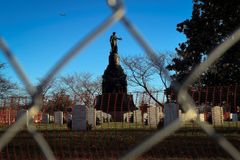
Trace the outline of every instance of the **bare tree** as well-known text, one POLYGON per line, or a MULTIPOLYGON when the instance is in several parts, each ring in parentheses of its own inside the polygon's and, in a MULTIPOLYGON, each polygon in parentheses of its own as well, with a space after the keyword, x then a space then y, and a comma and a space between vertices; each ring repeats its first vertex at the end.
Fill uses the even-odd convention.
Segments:
POLYGON ((158 54, 156 58, 158 59, 154 61, 156 62, 150 61, 152 60, 147 59, 152 67, 153 67, 154 73, 158 75, 160 79, 160 81, 163 85, 165 90, 166 89, 169 87, 168 81, 165 74, 166 69, 165 69, 167 65, 168 65, 171 60, 172 55, 170 54, 158 54))
MULTIPOLYGON (((52 95, 56 93, 64 92, 66 90, 60 88, 64 88, 65 87, 61 87, 61 84, 59 80, 57 79, 59 78, 53 78, 55 79, 51 80, 45 88, 42 88, 42 96, 44 97, 50 95, 52 95)), ((39 84, 41 84, 42 79, 40 78, 38 78, 39 84)))
POLYGON ((76 73, 72 75, 69 75, 60 77, 60 80, 66 88, 67 92, 71 95, 73 96, 76 95, 81 97, 85 105, 93 105, 94 101, 96 95, 101 93, 101 82, 100 78, 98 78, 94 79, 91 73, 76 73))
POLYGON ((168 89, 168 84, 164 74, 164 69, 168 62, 167 56, 163 54, 159 54, 156 61, 154 62, 149 59, 145 56, 138 55, 130 57, 124 57, 122 60, 124 67, 127 71, 129 75, 128 76, 128 81, 134 85, 134 86, 138 86, 142 87, 145 91, 158 105, 163 106, 163 104, 157 100, 157 99, 152 93, 154 87, 151 85, 151 81, 154 77, 159 76, 160 80, 160 81, 163 85, 163 87, 164 91, 167 87, 168 89))
POLYGON ((71 97, 64 91, 66 90, 62 90, 60 91, 52 92, 51 97, 50 99, 47 99, 46 104, 47 107, 43 108, 43 110, 48 112, 49 113, 53 114, 54 111, 68 111, 68 110, 74 103, 73 99, 71 99, 71 97))

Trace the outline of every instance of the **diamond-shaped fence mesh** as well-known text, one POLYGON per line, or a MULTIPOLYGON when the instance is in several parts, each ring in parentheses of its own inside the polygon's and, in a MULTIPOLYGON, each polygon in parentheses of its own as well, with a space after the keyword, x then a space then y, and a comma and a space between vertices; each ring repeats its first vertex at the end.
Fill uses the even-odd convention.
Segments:
MULTIPOLYGON (((136 41, 143 49, 148 57, 157 65, 162 62, 157 61, 156 55, 128 18, 124 8, 124 3, 119 0, 108 0, 107 3, 112 10, 112 14, 104 21, 93 30, 91 31, 60 59, 49 71, 42 81, 40 85, 36 87, 32 86, 26 75, 2 37, 0 40, 0 47, 3 53, 7 58, 22 81, 31 97, 21 97, 1 100, 1 111, 0 123, 3 129, 1 132, 0 143, 1 159, 107 159, 134 159, 138 158, 143 159, 177 158, 179 156, 184 159, 202 159, 217 156, 217 158, 236 159, 240 159, 240 155, 239 150, 235 147, 240 145, 239 138, 234 136, 227 137, 221 136, 222 129, 229 126, 229 133, 234 126, 236 134, 239 134, 238 130, 239 122, 234 122, 223 123, 223 119, 235 119, 235 115, 226 114, 219 116, 221 119, 213 120, 216 125, 220 123, 218 127, 214 127, 202 119, 208 120, 208 108, 207 103, 210 98, 214 104, 219 97, 209 98, 206 91, 195 92, 190 95, 187 87, 195 81, 203 72, 240 39, 240 29, 236 30, 226 41, 213 50, 208 59, 199 65, 188 78, 182 86, 175 84, 175 89, 178 90, 177 100, 184 110, 184 116, 176 111, 179 116, 177 119, 170 121, 168 125, 158 130, 154 130, 161 125, 161 107, 151 107, 151 98, 144 96, 144 93, 133 93, 132 99, 136 103, 142 103, 142 113, 134 111, 127 107, 120 110, 108 111, 107 104, 100 104, 100 108, 105 105, 105 112, 95 110, 95 119, 97 126, 93 130, 89 119, 87 123, 83 123, 78 127, 85 127, 87 131, 73 131, 68 128, 67 118, 68 108, 64 108, 65 112, 57 112, 57 107, 70 106, 73 111, 79 109, 82 113, 86 111, 90 113, 90 108, 74 108, 73 106, 79 101, 83 100, 84 96, 80 96, 71 101, 66 97, 59 97, 57 100, 52 97, 47 97, 43 98, 41 93, 48 84, 58 72, 78 54, 80 54, 82 49, 107 29, 115 22, 121 22, 136 41), (120 113, 121 122, 116 122, 112 121, 112 117, 118 117, 120 113), (203 107, 195 104, 197 98, 199 102, 203 102, 203 107), (54 117, 57 124, 51 123, 54 117), (148 108, 143 107, 148 104, 148 108), (123 110, 128 111, 123 114, 123 110), (44 125, 44 123, 49 123, 49 125, 44 125)), ((220 97, 228 101, 228 95, 221 95, 219 91, 225 88, 215 90, 220 97)), ((112 95, 106 95, 101 98, 107 98, 110 104, 112 95)), ((211 112, 215 114, 222 114, 221 108, 216 111, 211 112)), ((171 82, 170 76, 165 70, 165 77, 171 82)), ((178 107, 173 102, 171 111, 178 107)), ((113 95, 121 99, 124 95, 113 95)), ((77 124, 71 124, 72 127, 77 124)))

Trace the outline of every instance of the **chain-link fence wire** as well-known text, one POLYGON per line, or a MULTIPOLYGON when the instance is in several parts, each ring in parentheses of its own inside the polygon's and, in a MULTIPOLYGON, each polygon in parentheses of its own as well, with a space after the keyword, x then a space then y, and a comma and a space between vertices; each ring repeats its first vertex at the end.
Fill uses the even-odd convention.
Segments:
MULTIPOLYGON (((108 0, 107 3, 113 11, 111 16, 109 17, 93 30, 90 32, 68 52, 55 64, 38 87, 35 87, 31 84, 23 70, 15 58, 14 55, 1 37, 0 42, 0 47, 17 74, 24 84, 27 91, 32 97, 32 103, 29 112, 29 116, 31 117, 39 111, 42 105, 41 92, 59 71, 85 47, 99 35, 114 23, 114 22, 121 21, 130 33, 144 50, 147 56, 157 65, 162 62, 157 61, 156 55, 146 41, 139 33, 133 25, 131 21, 129 21, 125 13, 124 4, 121 0, 108 0)), ((191 85, 194 80, 199 77, 202 73, 232 46, 240 40, 240 29, 238 29, 223 43, 216 48, 210 55, 207 60, 197 67, 194 71, 188 78, 182 86, 176 83, 174 87, 178 92, 178 101, 183 107, 186 113, 185 120, 191 120, 196 118, 197 114, 194 109, 195 105, 193 100, 187 92, 187 86, 191 85)), ((181 128, 183 124, 181 118, 180 118, 163 129, 156 132, 156 133, 126 154, 120 159, 134 159, 145 153, 152 147, 163 140, 174 132, 181 128)), ((205 122, 200 122, 197 118, 195 122, 200 125, 202 129, 220 145, 233 159, 240 159, 240 154, 236 148, 228 141, 224 137, 217 134, 212 126, 205 122)), ((26 119, 26 115, 25 115, 8 129, 0 138, 0 150, 2 150, 13 138, 25 124, 26 119)), ((47 159, 55 159, 53 152, 46 141, 41 134, 36 131, 33 127, 28 127, 28 130, 34 138, 47 159)), ((171 79, 166 70, 164 70, 165 77, 171 82, 171 79)))

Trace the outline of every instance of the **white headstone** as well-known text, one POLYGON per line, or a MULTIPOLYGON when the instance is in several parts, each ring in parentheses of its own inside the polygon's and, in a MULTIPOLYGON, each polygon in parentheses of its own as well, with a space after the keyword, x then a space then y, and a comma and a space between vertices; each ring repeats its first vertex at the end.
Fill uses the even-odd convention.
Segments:
POLYGON ((28 110, 22 109, 18 111, 17 112, 16 119, 17 121, 20 120, 21 117, 26 114, 26 116, 25 123, 27 127, 29 124, 28 120, 29 120, 28 110))
POLYGON ((128 122, 128 123, 132 120, 130 120, 133 115, 133 112, 127 112, 123 114, 123 118, 124 122, 128 122))
POLYGON ((61 111, 57 111, 55 112, 54 113, 54 123, 59 125, 63 125, 63 112, 61 111))
POLYGON ((166 103, 164 106, 164 126, 166 126, 172 122, 172 121, 176 120, 179 116, 179 106, 175 103, 166 103))
POLYGON ((107 123, 108 121, 109 123, 112 117, 111 114, 106 114, 107 123))
POLYGON ((232 116, 232 120, 233 122, 237 122, 238 121, 238 117, 237 113, 233 113, 232 116))
POLYGON ((148 113, 144 113, 143 116, 143 124, 146 125, 147 125, 148 121, 148 113))
POLYGON ((45 113, 42 113, 42 123, 47 124, 49 124, 49 120, 50 120, 49 114, 45 113))
POLYGON ((184 122, 185 122, 185 116, 184 118, 185 114, 184 112, 183 114, 181 110, 179 110, 179 118, 181 118, 181 121, 184 122))
POLYGON ((89 107, 87 111, 87 118, 88 124, 92 126, 93 128, 96 127, 96 109, 92 107, 89 107))
POLYGON ((151 127, 157 127, 158 124, 163 115, 161 112, 162 112, 160 107, 152 106, 148 108, 147 107, 148 119, 148 125, 151 127))
POLYGON ((111 118, 111 115, 104 112, 100 110, 99 110, 97 111, 96 112, 96 117, 100 120, 100 124, 101 123, 109 122, 111 118))
POLYGON ((134 119, 134 123, 140 123, 140 125, 143 121, 143 119, 141 110, 135 110, 133 113, 134 119))
POLYGON ((223 108, 218 106, 216 106, 211 109, 212 113, 212 121, 213 125, 218 126, 218 125, 222 125, 223 123, 224 118, 223 113, 223 108))
POLYGON ((103 122, 103 112, 101 110, 97 110, 99 111, 96 111, 96 118, 97 118, 99 123, 102 124, 103 122))
POLYGON ((50 115, 49 116, 49 123, 53 123, 54 121, 54 116, 50 115))
POLYGON ((181 116, 182 112, 179 108, 179 118, 181 116))
POLYGON ((200 113, 199 116, 199 120, 203 122, 205 121, 205 117, 204 113, 200 113))
POLYGON ((86 130, 87 128, 86 124, 87 122, 87 107, 82 105, 75 105, 77 106, 73 107, 72 116, 72 130, 86 130))
POLYGON ((103 112, 102 111, 102 115, 103 123, 104 123, 108 122, 107 117, 107 113, 103 112))

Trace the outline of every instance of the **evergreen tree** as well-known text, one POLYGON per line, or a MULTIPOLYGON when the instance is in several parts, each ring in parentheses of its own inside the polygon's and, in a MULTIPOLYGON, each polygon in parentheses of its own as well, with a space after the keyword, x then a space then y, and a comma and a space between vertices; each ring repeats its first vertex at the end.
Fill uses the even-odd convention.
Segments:
MULTIPOLYGON (((193 8, 192 15, 191 19, 188 19, 181 23, 177 24, 177 30, 181 33, 186 34, 186 42, 180 43, 178 48, 176 48, 177 56, 172 60, 172 64, 168 65, 167 68, 175 72, 172 76, 173 80, 182 83, 198 64, 205 60, 213 49, 228 38, 235 29, 240 26, 240 1, 232 0, 225 1, 219 0, 212 1, 210 0, 193 0, 193 8)), ((240 80, 240 43, 238 43, 230 49, 213 65, 195 82, 194 86, 207 86, 226 85, 230 85, 239 84, 240 80)))

